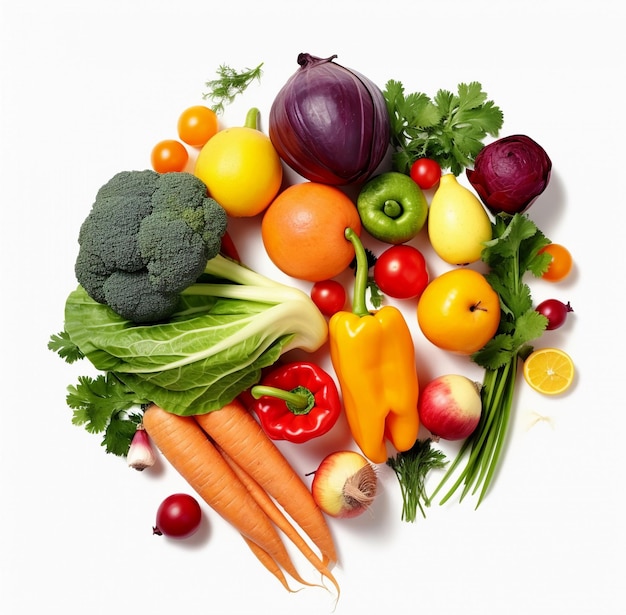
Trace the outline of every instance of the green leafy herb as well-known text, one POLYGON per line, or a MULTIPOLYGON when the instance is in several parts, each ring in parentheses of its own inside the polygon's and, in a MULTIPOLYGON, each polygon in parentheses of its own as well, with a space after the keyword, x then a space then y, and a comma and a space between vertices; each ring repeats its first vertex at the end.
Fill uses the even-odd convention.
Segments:
POLYGON ((73 363, 85 357, 76 344, 73 343, 68 334, 64 331, 60 332, 60 333, 51 335, 47 345, 48 349, 54 351, 69 364, 73 363))
POLYGON ((401 490, 403 503, 402 512, 402 520, 413 523, 416 519, 418 507, 424 519, 426 517, 424 507, 430 506, 430 499, 426 496, 425 485, 425 478, 431 470, 443 468, 446 464, 445 457, 442 451, 435 449, 431 447, 431 439, 417 440, 410 450, 398 453, 395 457, 389 458, 386 463, 393 469, 399 482, 401 490))
POLYGON ((79 377, 77 385, 68 386, 67 405, 74 410, 72 421, 74 425, 82 425, 90 433, 104 433, 102 444, 105 448, 107 453, 123 456, 127 454, 132 438, 141 419, 142 413, 137 411, 132 412, 133 408, 140 411, 140 407, 147 404, 148 400, 140 398, 114 375, 109 373, 99 375, 95 378, 84 376, 79 377))
POLYGON ((441 88, 432 100, 424 93, 405 94, 403 83, 389 79, 383 92, 391 122, 391 144, 394 148, 393 165, 395 170, 406 173, 417 158, 426 157, 436 160, 443 169, 448 169, 457 176, 467 167, 472 165, 476 156, 484 146, 483 142, 487 135, 497 136, 503 123, 503 112, 487 96, 479 82, 458 84, 457 95, 441 88))
POLYGON ((478 427, 463 444, 456 458, 433 493, 433 498, 469 453, 466 465, 451 488, 442 500, 443 505, 464 482, 461 500, 471 491, 475 493, 481 488, 476 508, 480 505, 494 476, 503 449, 511 412, 519 360, 525 359, 532 350, 529 343, 543 334, 548 320, 533 309, 530 289, 522 279, 527 271, 538 277, 548 268, 550 257, 546 254, 539 254, 539 250, 550 242, 527 216, 520 214, 513 215, 499 214, 493 224, 493 239, 485 244, 481 258, 489 267, 487 279, 500 296, 501 318, 497 333, 483 348, 472 355, 472 360, 486 370, 481 393, 483 408, 478 427))
POLYGON ((241 94, 255 79, 260 81, 263 63, 252 69, 247 68, 239 72, 227 65, 220 65, 217 71, 218 78, 213 80, 208 81, 205 85, 209 88, 208 92, 203 94, 203 99, 213 101, 211 108, 215 113, 220 114, 224 111, 225 105, 232 103, 237 95, 241 94))

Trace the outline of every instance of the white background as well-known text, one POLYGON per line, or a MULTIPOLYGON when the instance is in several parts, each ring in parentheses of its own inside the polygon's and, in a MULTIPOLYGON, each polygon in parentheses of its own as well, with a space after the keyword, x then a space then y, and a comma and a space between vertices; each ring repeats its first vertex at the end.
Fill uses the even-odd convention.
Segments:
MULTIPOLYGON (((533 297, 569 299, 576 310, 565 327, 539 342, 564 348, 575 360, 579 376, 570 394, 556 399, 540 397, 520 380, 506 456, 489 497, 476 512, 472 500, 433 506, 413 524, 401 522, 399 489, 389 468, 380 467, 380 495, 370 512, 354 520, 330 520, 341 560, 334 572, 343 589, 336 613, 545 614, 624 613, 623 433, 626 426, 622 390, 624 230, 623 8, 615 1, 414 1, 221 2, 196 1, 1 1, 1 127, 2 415, 0 423, 0 610, 7 615, 61 611, 68 614, 155 613, 331 613, 333 595, 314 587, 289 595, 256 561, 234 530, 207 508, 203 528, 193 541, 176 543, 150 534, 156 508, 164 497, 187 486, 163 461, 152 471, 137 473, 99 447, 99 439, 72 425, 64 391, 88 365, 68 366, 46 348, 49 335, 62 329, 64 300, 72 288, 77 232, 98 188, 117 171, 147 167, 153 143, 176 136, 176 119, 184 107, 201 103, 205 84, 222 62, 239 69, 264 62, 264 77, 224 115, 225 124, 241 124, 248 106, 259 106, 264 130, 273 97, 295 69, 299 51, 321 56, 338 55, 338 62, 365 74, 381 86, 390 78, 430 95, 476 79, 505 113, 502 135, 525 132, 543 145, 555 165, 550 187, 528 213, 552 240, 570 247, 577 265, 569 281, 558 286, 532 281, 533 297)), ((468 362, 444 356, 420 337, 412 305, 406 312, 414 332, 422 379, 451 371, 480 375, 468 362)), ((282 446, 301 474, 314 470, 324 453, 349 444, 340 425, 334 435, 304 447, 282 446)), ((281 280, 266 258, 253 231, 257 220, 232 225, 243 259, 281 280)), ((429 253, 433 273, 443 265, 429 253)))

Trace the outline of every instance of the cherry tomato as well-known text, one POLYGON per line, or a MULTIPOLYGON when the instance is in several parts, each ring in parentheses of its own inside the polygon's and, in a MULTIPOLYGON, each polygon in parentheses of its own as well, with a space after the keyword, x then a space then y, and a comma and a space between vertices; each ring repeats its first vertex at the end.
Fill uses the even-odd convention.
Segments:
POLYGON ((548 320, 547 330, 553 330, 559 328, 565 323, 568 313, 573 312, 574 311, 569 302, 566 304, 556 299, 549 299, 542 302, 536 307, 536 311, 545 316, 548 320))
POLYGON ((428 158, 418 158, 412 165, 410 171, 410 176, 418 185, 422 189, 426 190, 435 186, 439 181, 441 177, 441 167, 436 161, 428 158))
POLYGON ((345 289, 342 284, 335 280, 329 280, 319 281, 314 284, 311 290, 311 298, 322 314, 330 316, 342 310, 345 305, 347 297, 345 289))
POLYGON ((193 147, 200 148, 213 136, 218 132, 218 118, 215 112, 207 106, 197 105, 188 108, 183 111, 179 117, 178 122, 178 135, 182 141, 193 147))
POLYGON ((178 141, 174 140, 163 140, 155 145, 151 153, 151 163, 154 170, 159 173, 178 172, 182 172, 187 164, 189 156, 187 151, 184 145, 178 141))
POLYGON ((552 256, 552 260, 547 270, 542 277, 545 280, 552 282, 557 282, 562 280, 569 275, 573 265, 573 259, 571 253, 563 246, 559 244, 551 243, 540 250, 539 253, 547 253, 552 256))
POLYGON ((375 282, 383 293, 391 297, 399 299, 407 299, 420 296, 428 284, 429 276, 425 259, 421 252, 412 246, 405 244, 393 246, 384 251, 378 258, 374 266, 373 274, 375 282))
POLYGON ((234 260, 241 262, 241 260, 236 246, 230 234, 226 231, 221 240, 221 247, 220 252, 225 256, 234 260))
POLYGON ((164 535, 172 538, 181 539, 189 537, 196 532, 200 525, 202 514, 201 509, 196 499, 189 495, 181 493, 177 493, 169 496, 161 503, 157 511, 156 520, 156 524, 153 528, 153 534, 160 535, 164 535))

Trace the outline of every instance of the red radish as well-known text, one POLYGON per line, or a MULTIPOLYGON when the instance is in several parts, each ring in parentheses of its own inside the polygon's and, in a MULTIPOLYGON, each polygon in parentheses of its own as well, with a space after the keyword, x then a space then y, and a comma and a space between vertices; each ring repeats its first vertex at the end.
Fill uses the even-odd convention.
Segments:
POLYGON ((422 423, 432 434, 434 438, 440 438, 446 440, 458 440, 466 438, 476 429, 480 419, 482 407, 479 384, 462 375, 451 374, 438 377, 430 381, 424 388, 420 395, 419 404, 419 416, 422 423))
POLYGON ((315 473, 311 489, 314 500, 321 510, 332 517, 345 518, 355 517, 363 513, 373 501, 377 492, 377 475, 374 467, 362 454, 351 451, 337 451, 325 457, 315 473))
POLYGON ((198 529, 201 523, 202 515, 200 506, 195 498, 187 494, 182 493, 178 493, 169 496, 161 503, 157 511, 156 524, 153 528, 153 535, 163 535, 177 539, 182 539, 187 538, 194 534, 198 529))
POLYGON ((569 313, 574 311, 569 302, 566 304, 556 299, 549 299, 542 302, 536 307, 536 311, 546 317, 548 321, 546 328, 546 330, 553 330, 562 326, 565 322, 569 313))

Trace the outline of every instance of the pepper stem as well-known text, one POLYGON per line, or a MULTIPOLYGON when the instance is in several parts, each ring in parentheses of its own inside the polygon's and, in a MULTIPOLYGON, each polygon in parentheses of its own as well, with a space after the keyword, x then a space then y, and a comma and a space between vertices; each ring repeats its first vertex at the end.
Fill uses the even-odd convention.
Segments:
POLYGON ((307 388, 303 386, 298 386, 290 391, 274 387, 263 385, 256 385, 250 389, 251 395, 256 399, 265 396, 276 398, 285 401, 287 407, 293 414, 298 415, 308 414, 312 410, 315 405, 315 398, 312 392, 307 388))
POLYGON ((248 111, 245 121, 244 126, 245 127, 254 129, 258 129, 258 119, 259 109, 254 107, 248 111))
POLYGON ((369 314, 366 301, 366 296, 369 266, 366 252, 360 239, 355 231, 351 228, 346 228, 344 232, 345 237, 352 243, 355 251, 356 261, 356 269, 352 308, 353 313, 359 316, 364 316, 369 314))

